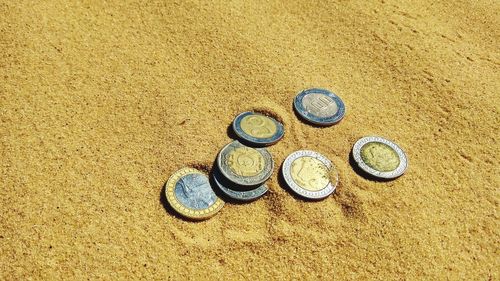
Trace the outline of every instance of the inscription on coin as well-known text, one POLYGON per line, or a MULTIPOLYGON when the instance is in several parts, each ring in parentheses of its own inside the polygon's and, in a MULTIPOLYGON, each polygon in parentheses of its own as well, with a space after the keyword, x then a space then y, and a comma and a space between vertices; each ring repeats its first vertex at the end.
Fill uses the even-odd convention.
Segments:
POLYGON ((322 118, 331 116, 336 114, 338 110, 338 107, 334 100, 328 96, 321 94, 313 93, 308 95, 304 96, 303 100, 303 104, 306 110, 312 114, 318 117, 322 118))
POLYGON ((268 117, 267 116, 254 114, 255 115, 248 115, 243 118, 240 124, 241 127, 244 132, 249 135, 256 138, 270 138, 276 133, 277 129, 275 122, 268 117))
POLYGON ((395 170, 399 166, 400 162, 399 157, 395 150, 386 144, 378 142, 372 142, 364 145, 361 149, 361 156, 363 160, 367 165, 376 170, 384 172, 387 172, 395 170))
POLYGON ((225 146, 220 152, 217 158, 217 164, 221 173, 225 178, 238 185, 249 186, 259 185, 266 181, 272 174, 274 163, 271 155, 267 149, 263 148, 254 148, 246 146, 237 141, 233 141, 233 142, 225 146))
POLYGON ((165 193, 167 200, 172 208, 181 215, 187 218, 198 220, 207 219, 213 216, 223 207, 224 203, 213 191, 208 178, 205 174, 198 170, 191 168, 185 167, 173 173, 165 184, 165 193))
POLYGON ((306 156, 299 158, 292 162, 291 167, 291 175, 293 180, 299 185, 303 188, 311 191, 315 191, 320 190, 326 187, 330 182, 328 169, 322 162, 315 158, 306 156))
POLYGON ((198 174, 188 174, 183 177, 176 183, 174 191, 176 197, 180 202, 181 204, 193 209, 205 209, 209 207, 215 203, 216 197, 210 185, 205 176, 198 174))
POLYGON ((334 192, 338 183, 338 173, 331 161, 324 156, 316 152, 308 150, 302 150, 298 151, 295 151, 286 158, 282 166, 282 172, 284 180, 293 192, 303 197, 310 199, 321 199, 326 197, 334 192))
POLYGON ((262 171, 264 167, 265 161, 263 157, 259 152, 254 149, 247 147, 241 147, 237 148, 230 152, 227 158, 227 164, 233 173, 240 176, 254 176, 258 174, 262 171))
POLYGON ((244 141, 256 146, 265 146, 273 144, 279 141, 284 136, 284 125, 273 118, 256 112, 247 111, 239 114, 233 121, 232 126, 234 132, 244 141))
POLYGON ((369 175, 384 179, 394 179, 404 174, 408 166, 408 160, 405 153, 398 145, 391 141, 381 137, 375 136, 368 136, 360 139, 353 145, 352 155, 355 161, 361 169, 369 175))
POLYGON ((329 90, 316 88, 308 89, 301 92, 294 98, 294 108, 299 115, 306 120, 314 124, 326 126, 335 124, 341 120, 344 116, 346 111, 345 106, 341 98, 329 90))

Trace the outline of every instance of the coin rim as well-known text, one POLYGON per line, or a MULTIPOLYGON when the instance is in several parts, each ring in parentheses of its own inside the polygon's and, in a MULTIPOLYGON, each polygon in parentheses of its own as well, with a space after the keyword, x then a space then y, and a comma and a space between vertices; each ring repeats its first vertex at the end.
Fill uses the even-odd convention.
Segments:
POLYGON ((284 134, 284 125, 279 122, 273 118, 269 116, 262 114, 250 111, 246 111, 237 115, 233 121, 232 126, 235 133, 241 138, 252 143, 263 145, 269 145, 274 144, 283 138, 284 134), (266 117, 271 119, 275 124, 277 128, 276 133, 272 136, 268 138, 257 138, 250 135, 244 132, 244 131, 241 127, 241 122, 245 116, 249 115, 258 115, 266 117))
POLYGON ((261 197, 268 192, 268 188, 266 184, 263 184, 254 189, 242 191, 235 190, 225 186, 221 182, 219 176, 222 176, 219 171, 214 171, 213 175, 213 179, 216 184, 219 188, 222 193, 231 198, 235 200, 242 201, 246 202, 253 201, 261 197), (248 194, 258 194, 256 195, 252 195, 248 196, 248 194), (247 197, 242 197, 245 196, 247 197))
POLYGON ((341 121, 345 115, 346 112, 345 105, 341 98, 332 92, 326 89, 318 88, 309 88, 311 89, 306 89, 298 93, 294 100, 294 107, 298 114, 306 120, 314 124, 319 125, 333 125, 341 121), (329 97, 333 99, 337 105, 338 111, 333 115, 329 117, 318 117, 307 111, 303 105, 302 101, 305 96, 314 93, 321 94, 329 97))
POLYGON ((398 145, 391 141, 382 137, 376 136, 367 136, 361 138, 354 144, 353 149, 353 157, 355 161, 361 169, 371 175, 379 178, 388 179, 393 179, 399 177, 405 173, 407 169, 408 165, 408 161, 407 157, 405 153, 398 145), (372 142, 376 142, 385 144, 392 148, 396 152, 398 156, 400 161, 399 165, 394 171, 384 172, 376 170, 367 165, 363 160, 361 156, 361 150, 363 146, 372 142))
POLYGON ((213 191, 216 197, 216 201, 209 207, 205 209, 194 209, 187 207, 180 202, 175 195, 175 191, 174 191, 176 183, 180 180, 180 178, 189 174, 200 174, 206 177, 208 183, 210 183, 208 176, 204 173, 196 169, 188 167, 186 167, 178 170, 171 175, 165 184, 165 194, 166 198, 170 205, 176 212, 185 217, 190 219, 197 220, 202 220, 210 218, 217 214, 224 205, 225 202, 213 191))
POLYGON ((283 177, 288 186, 297 194, 305 198, 312 199, 323 199, 329 196, 335 191, 338 184, 339 179, 339 175, 337 170, 333 164, 328 158, 321 154, 317 152, 309 150, 299 150, 289 154, 283 163, 282 170, 283 177), (318 160, 324 164, 328 170, 330 174, 333 167, 336 173, 335 179, 335 183, 332 183, 332 178, 330 175, 330 180, 326 187, 320 190, 316 191, 310 191, 303 188, 298 184, 294 181, 291 175, 291 164, 296 160, 301 157, 308 157, 306 156, 312 157, 318 160))
POLYGON ((261 184, 271 177, 274 169, 274 161, 270 152, 265 148, 256 148, 247 146, 243 144, 237 140, 235 140, 222 148, 217 157, 217 161, 218 167, 224 177, 233 182, 239 185, 246 186, 252 186, 261 184), (243 181, 239 180, 239 177, 228 174, 223 167, 222 162, 222 156, 224 153, 231 145, 237 145, 240 147, 248 147, 256 150, 263 156, 264 160, 269 159, 269 165, 265 165, 264 171, 255 176, 249 177, 240 177, 248 179, 247 181, 243 181), (270 167, 266 173, 266 167, 270 167), (264 176, 262 177, 262 173, 264 176))

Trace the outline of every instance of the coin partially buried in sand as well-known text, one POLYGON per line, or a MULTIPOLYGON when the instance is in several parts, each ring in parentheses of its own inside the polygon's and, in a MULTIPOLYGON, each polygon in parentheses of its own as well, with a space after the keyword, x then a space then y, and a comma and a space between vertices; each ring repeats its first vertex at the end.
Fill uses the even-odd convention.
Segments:
POLYGON ((253 186, 261 184, 269 178, 273 172, 274 162, 271 155, 267 149, 263 148, 252 148, 244 145, 237 141, 233 141, 221 150, 217 158, 217 162, 219 169, 225 178, 239 185, 246 186, 253 186))
POLYGON ((244 189, 238 188, 233 187, 234 183, 232 184, 225 180, 217 169, 213 172, 213 179, 217 186, 224 194, 230 198, 241 201, 250 201, 258 199, 268 191, 268 187, 264 184, 261 185, 255 188, 242 190, 244 189))
POLYGON ((189 219, 200 220, 207 219, 213 216, 224 206, 224 202, 216 196, 210 185, 208 177, 202 172, 192 168, 182 168, 174 173, 168 180, 165 186, 165 191, 167 200, 173 209, 181 215, 189 219))
POLYGON ((367 137, 360 138, 354 145, 353 150, 353 157, 355 161, 362 170, 371 175, 380 178, 387 179, 391 179, 399 177, 406 171, 408 164, 407 158, 403 150, 396 144, 384 138, 375 136, 371 136, 367 137))
POLYGON ((270 145, 279 141, 284 136, 284 126, 273 118, 254 112, 243 112, 235 118, 232 125, 235 133, 241 138, 253 144, 260 145, 270 145))
POLYGON ((307 150, 302 150, 291 153, 285 160, 282 167, 283 178, 292 191, 301 196, 310 199, 321 199, 326 197, 333 193, 338 183, 338 174, 331 161, 324 156, 316 152, 307 150))
POLYGON ((325 126, 336 124, 345 116, 345 106, 342 100, 335 94, 325 89, 311 88, 313 89, 308 89, 301 92, 294 98, 294 107, 298 114, 306 120, 314 124, 325 126))

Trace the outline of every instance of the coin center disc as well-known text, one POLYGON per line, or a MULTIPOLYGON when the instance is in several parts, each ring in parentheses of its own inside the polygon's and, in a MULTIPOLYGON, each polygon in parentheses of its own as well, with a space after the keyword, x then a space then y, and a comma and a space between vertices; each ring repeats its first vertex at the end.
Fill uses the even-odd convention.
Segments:
POLYGON ((257 175, 264 170, 265 162, 264 158, 257 150, 247 147, 239 147, 230 152, 228 156, 228 160, 227 164, 233 174, 240 176, 248 177, 257 175))
POLYGON ((316 93, 312 93, 304 96, 302 102, 305 109, 310 113, 316 116, 321 118, 328 117, 335 115, 338 111, 338 107, 336 103, 332 98, 325 95, 316 93))
POLYGON ((261 115, 257 115, 253 114, 255 115, 250 115, 246 116, 241 120, 240 125, 242 130, 247 134, 253 137, 258 138, 269 138, 273 136, 277 131, 277 127, 275 123, 272 119, 266 116, 261 115))
POLYGON ((291 176, 294 181, 301 187, 307 190, 312 191, 317 191, 322 189, 326 187, 330 182, 329 177, 329 172, 327 167, 319 160, 315 158, 307 156, 305 156, 297 159, 292 162, 291 167, 291 176))
POLYGON ((395 170, 400 164, 400 160, 398 155, 396 151, 388 145, 380 142, 371 142, 364 145, 361 149, 361 157, 364 162, 370 167, 375 170, 383 172, 387 172, 395 170))
POLYGON ((189 208, 198 210, 203 209, 207 209, 215 203, 217 198, 210 185, 207 177, 200 174, 189 174, 180 178, 175 185, 174 190, 175 195, 181 204, 189 208))

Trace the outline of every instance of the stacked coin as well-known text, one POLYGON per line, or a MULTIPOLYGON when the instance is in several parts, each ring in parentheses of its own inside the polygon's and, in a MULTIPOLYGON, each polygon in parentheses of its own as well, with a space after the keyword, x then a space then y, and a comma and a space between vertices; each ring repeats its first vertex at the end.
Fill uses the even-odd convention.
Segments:
POLYGON ((233 141, 224 147, 217 156, 217 169, 213 174, 216 185, 225 195, 235 200, 248 201, 256 199, 266 193, 268 189, 264 183, 272 174, 274 166, 274 162, 272 157, 268 150, 264 148, 255 148, 244 145, 238 141, 233 141))

